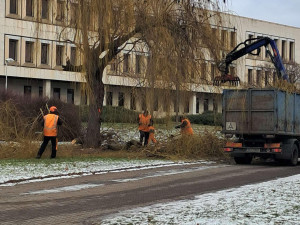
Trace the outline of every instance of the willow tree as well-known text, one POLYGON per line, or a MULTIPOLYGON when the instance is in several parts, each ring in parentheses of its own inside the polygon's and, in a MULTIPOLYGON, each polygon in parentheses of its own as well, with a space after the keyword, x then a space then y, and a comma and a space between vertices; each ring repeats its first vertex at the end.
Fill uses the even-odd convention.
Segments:
POLYGON ((218 59, 219 55, 219 39, 213 36, 213 25, 217 28, 221 21, 217 1, 201 0, 196 1, 184 0, 180 1, 166 0, 67 0, 66 6, 70 12, 71 18, 66 19, 59 31, 60 38, 73 43, 80 48, 83 60, 84 73, 89 99, 89 118, 85 143, 88 147, 95 147, 99 145, 99 139, 101 122, 100 118, 104 95, 103 73, 105 69, 129 43, 133 45, 147 45, 151 60, 147 74, 150 75, 146 85, 156 87, 158 83, 162 86, 172 89, 174 85, 187 82, 188 76, 197 71, 196 66, 206 53, 211 58, 218 59))

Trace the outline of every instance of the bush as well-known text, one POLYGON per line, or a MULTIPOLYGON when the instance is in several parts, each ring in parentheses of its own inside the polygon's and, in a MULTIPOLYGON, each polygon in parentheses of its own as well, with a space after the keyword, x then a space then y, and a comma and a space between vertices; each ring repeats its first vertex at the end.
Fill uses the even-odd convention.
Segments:
POLYGON ((216 113, 211 111, 207 111, 202 114, 194 115, 189 115, 187 116, 191 123, 198 124, 208 125, 215 126, 221 126, 222 124, 222 114, 220 113, 216 113))
POLYGON ((78 108, 72 104, 65 103, 59 100, 42 98, 28 98, 9 92, 4 92, 0 94, 0 108, 1 114, 0 123, 0 127, 2 131, 0 134, 0 138, 4 140, 29 139, 36 138, 35 132, 42 131, 42 121, 41 109, 45 115, 48 113, 47 105, 49 107, 53 105, 57 107, 64 125, 59 128, 58 137, 60 141, 72 140, 73 139, 80 136, 81 130, 81 125, 78 108))
POLYGON ((139 113, 132 110, 126 109, 127 108, 116 106, 118 107, 108 106, 104 106, 103 109, 101 117, 102 121, 102 122, 119 123, 136 123, 139 113))
MULTIPOLYGON (((221 126, 222 124, 222 115, 223 114, 210 111, 206 111, 201 114, 192 115, 188 115, 186 116, 190 121, 191 123, 196 124, 206 125, 215 126, 221 126)), ((174 116, 172 116, 172 121, 176 121, 176 117, 174 116)))

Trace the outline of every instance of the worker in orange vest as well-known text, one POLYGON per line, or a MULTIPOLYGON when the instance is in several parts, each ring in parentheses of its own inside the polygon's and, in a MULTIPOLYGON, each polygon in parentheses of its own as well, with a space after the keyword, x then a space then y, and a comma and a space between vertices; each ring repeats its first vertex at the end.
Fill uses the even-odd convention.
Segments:
POLYGON ((158 142, 157 141, 154 136, 155 130, 154 126, 153 125, 152 123, 149 127, 149 143, 151 140, 153 144, 154 142, 154 144, 158 142))
POLYGON ((142 146, 143 142, 143 138, 144 140, 144 146, 147 146, 149 137, 149 129, 151 122, 152 124, 152 119, 150 114, 149 114, 148 110, 146 110, 142 113, 144 114, 139 114, 138 119, 138 123, 139 127, 138 127, 140 134, 140 143, 142 146))
POLYGON ((44 130, 43 128, 44 139, 42 145, 41 145, 37 155, 36 158, 40 159, 50 139, 52 145, 52 149, 51 158, 55 158, 56 157, 57 143, 57 135, 58 125, 62 125, 62 121, 61 120, 59 117, 57 108, 55 106, 51 106, 50 109, 50 113, 43 117, 43 122, 44 130))
POLYGON ((181 124, 176 126, 175 128, 181 128, 181 134, 184 135, 193 135, 193 129, 192 129, 190 121, 185 117, 184 116, 180 116, 180 118, 181 124))

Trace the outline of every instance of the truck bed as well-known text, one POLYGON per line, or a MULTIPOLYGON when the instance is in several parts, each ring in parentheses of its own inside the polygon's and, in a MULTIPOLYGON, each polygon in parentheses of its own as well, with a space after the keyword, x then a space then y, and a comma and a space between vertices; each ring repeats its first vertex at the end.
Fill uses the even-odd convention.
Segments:
POLYGON ((223 91, 223 99, 222 103, 223 115, 223 133, 227 134, 256 135, 279 135, 300 136, 300 95, 295 93, 290 93, 274 89, 260 89, 252 88, 250 89, 243 89, 239 90, 233 89, 228 89, 223 91))

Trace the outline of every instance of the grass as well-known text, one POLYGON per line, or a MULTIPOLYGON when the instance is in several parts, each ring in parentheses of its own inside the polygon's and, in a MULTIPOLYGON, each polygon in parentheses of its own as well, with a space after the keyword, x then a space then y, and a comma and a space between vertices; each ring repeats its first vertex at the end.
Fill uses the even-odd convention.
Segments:
MULTIPOLYGON (((145 159, 150 157, 155 158, 177 160, 187 159, 192 160, 203 159, 226 158, 222 150, 224 139, 220 137, 220 133, 221 127, 207 126, 192 124, 194 131, 194 135, 192 138, 175 140, 170 137, 180 133, 180 129, 173 128, 179 123, 172 123, 168 127, 163 124, 159 124, 155 125, 156 131, 155 137, 160 143, 156 145, 150 145, 145 148, 131 148, 128 150, 108 150, 102 147, 95 149, 88 148, 84 149, 81 145, 61 144, 58 147, 57 156, 57 160, 69 158, 94 158, 92 157, 110 158, 141 159, 145 159)), ((22 141, 20 142, 0 143, 0 159, 31 159, 35 158, 41 143, 36 141, 22 141)), ((138 131, 137 124, 123 123, 113 124, 115 123, 102 123, 102 131, 110 129, 124 137, 125 135, 125 140, 130 141, 131 138, 137 138, 138 131), (131 135, 126 136, 126 132, 135 135, 131 135)), ((42 157, 43 160, 50 158, 51 150, 51 144, 50 141, 42 157)), ((42 135, 37 139, 42 140, 42 135)))

